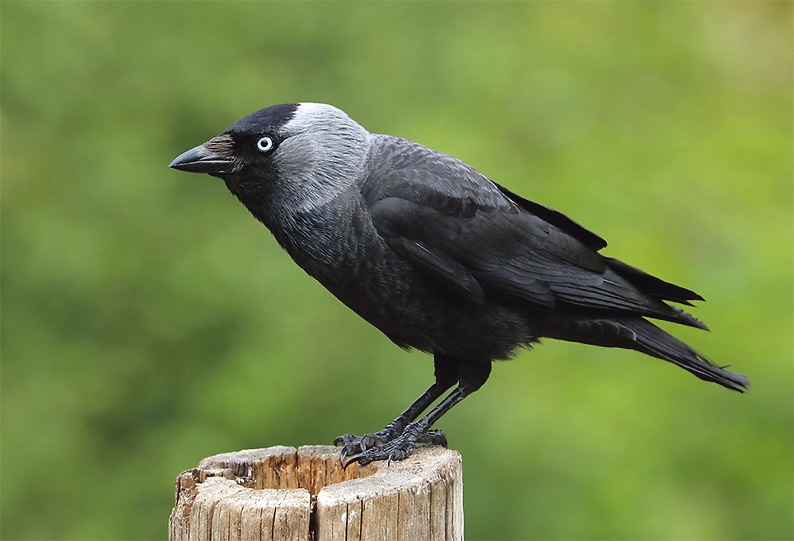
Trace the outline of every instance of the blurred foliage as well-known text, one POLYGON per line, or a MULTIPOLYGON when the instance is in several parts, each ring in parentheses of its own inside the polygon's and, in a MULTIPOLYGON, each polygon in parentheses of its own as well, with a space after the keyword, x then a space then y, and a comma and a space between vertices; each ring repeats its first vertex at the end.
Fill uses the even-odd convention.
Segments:
POLYGON ((378 430, 432 381, 429 356, 400 351, 303 274, 217 180, 168 170, 169 160, 258 108, 280 102, 319 101, 336 104, 372 131, 402 135, 461 158, 521 194, 563 211, 611 241, 606 252, 701 292, 710 301, 696 309, 713 334, 678 329, 676 334, 752 379, 753 389, 742 397, 636 353, 551 342, 496 367, 488 385, 442 420, 450 442, 464 457, 467 539, 792 539, 792 298, 792 4, 788 2, 495 3, 7 2, 0 4, 2 168, 2 538, 6 539, 163 539, 176 475, 208 455, 250 447, 327 443, 340 433, 378 430))

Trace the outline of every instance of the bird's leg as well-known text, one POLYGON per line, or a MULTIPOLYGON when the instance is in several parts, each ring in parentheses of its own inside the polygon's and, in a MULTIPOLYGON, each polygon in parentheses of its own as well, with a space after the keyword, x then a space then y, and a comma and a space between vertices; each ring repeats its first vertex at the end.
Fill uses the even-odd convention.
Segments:
MULTIPOLYGON (((424 416, 406 426, 400 435, 382 445, 369 448, 352 457, 345 465, 346 466, 353 462, 357 462, 362 465, 378 460, 402 460, 410 456, 416 443, 425 443, 429 440, 433 440, 440 431, 430 430, 431 426, 454 406, 466 397, 480 388, 485 382, 490 374, 491 366, 490 360, 483 362, 460 364, 460 384, 434 408, 424 416)), ((446 444, 445 437, 442 443, 446 444)))
POLYGON ((416 400, 403 412, 383 429, 374 433, 357 436, 353 434, 345 434, 334 439, 335 445, 342 445, 340 460, 344 461, 347 456, 356 455, 368 449, 386 444, 399 436, 408 424, 417 418, 419 414, 443 394, 450 387, 444 387, 435 382, 416 400))
MULTIPOLYGON (((435 369, 435 383, 431 386, 404 411, 381 431, 375 433, 358 436, 351 434, 346 434, 335 439, 335 445, 342 445, 340 460, 344 461, 347 456, 356 455, 374 447, 381 446, 400 436, 407 425, 413 421, 458 380, 457 363, 452 359, 442 355, 436 355, 434 359, 435 369)), ((427 431, 427 439, 420 442, 422 443, 446 445, 446 440, 443 433, 439 430, 427 431)))

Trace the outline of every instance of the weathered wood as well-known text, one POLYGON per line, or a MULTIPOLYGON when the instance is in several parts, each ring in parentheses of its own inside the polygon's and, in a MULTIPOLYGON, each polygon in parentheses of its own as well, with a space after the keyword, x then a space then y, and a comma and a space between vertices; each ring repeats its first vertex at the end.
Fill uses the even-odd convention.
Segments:
POLYGON ((421 447, 407 460, 392 463, 378 462, 363 467, 353 464, 346 471, 340 466, 338 448, 327 446, 306 446, 298 448, 280 446, 218 455, 203 459, 197 468, 183 472, 176 480, 176 502, 169 519, 169 541, 263 541, 290 540, 303 541, 430 540, 459 541, 463 539, 462 467, 459 453, 439 447, 421 447))

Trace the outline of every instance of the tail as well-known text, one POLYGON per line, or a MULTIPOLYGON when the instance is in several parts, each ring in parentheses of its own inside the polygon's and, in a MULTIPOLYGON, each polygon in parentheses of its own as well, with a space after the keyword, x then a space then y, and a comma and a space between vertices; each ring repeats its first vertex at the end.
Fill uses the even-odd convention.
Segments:
POLYGON ((602 346, 632 349, 672 363, 686 370, 703 380, 713 382, 731 390, 743 392, 750 386, 749 379, 742 375, 728 371, 668 333, 647 320, 640 317, 625 316, 600 319, 582 319, 565 322, 561 325, 553 325, 547 337, 602 346))

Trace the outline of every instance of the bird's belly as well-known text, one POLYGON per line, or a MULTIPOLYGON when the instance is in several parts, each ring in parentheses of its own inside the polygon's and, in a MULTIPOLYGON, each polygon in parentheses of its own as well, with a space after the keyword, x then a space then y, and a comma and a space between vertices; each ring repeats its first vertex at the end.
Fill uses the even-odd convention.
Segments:
POLYGON ((524 308, 518 309, 487 298, 483 304, 462 298, 415 269, 407 262, 399 260, 386 267, 378 266, 367 268, 351 269, 343 283, 328 283, 318 278, 338 299, 400 346, 435 353, 443 353, 476 360, 508 359, 517 347, 525 347, 537 340, 537 324, 524 308))

